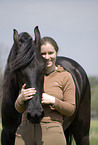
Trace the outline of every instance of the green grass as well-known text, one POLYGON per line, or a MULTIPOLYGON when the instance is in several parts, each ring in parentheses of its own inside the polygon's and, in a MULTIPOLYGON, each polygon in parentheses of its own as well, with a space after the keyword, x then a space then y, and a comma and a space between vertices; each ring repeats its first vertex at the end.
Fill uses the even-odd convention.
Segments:
MULTIPOLYGON (((92 120, 91 122, 90 135, 90 145, 98 145, 98 120, 92 120)), ((76 145, 74 140, 73 139, 72 145, 76 145)))
POLYGON ((91 145, 98 145, 98 121, 91 121, 91 125, 90 134, 90 139, 91 145))
MULTIPOLYGON (((90 135, 90 145, 98 145, 98 121, 92 120, 94 121, 91 121, 90 135)), ((0 123, 0 133, 2 128, 2 127, 0 123)), ((73 140, 72 145, 76 145, 74 141, 73 140)), ((1 136, 0 138, 1 139, 1 136)), ((0 142, 1 143, 1 141, 0 142)), ((1 144, 0 144, 0 145, 1 145, 1 144)))

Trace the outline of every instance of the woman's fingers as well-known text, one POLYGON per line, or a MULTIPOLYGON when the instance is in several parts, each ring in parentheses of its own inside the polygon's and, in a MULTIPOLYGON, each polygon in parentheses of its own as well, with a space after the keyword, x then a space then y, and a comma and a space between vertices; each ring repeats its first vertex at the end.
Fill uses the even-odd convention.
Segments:
POLYGON ((36 88, 27 88, 29 89, 24 89, 25 94, 27 92, 35 92, 33 93, 38 92, 34 89, 36 88))
POLYGON ((37 90, 36 92, 35 88, 31 88, 25 89, 26 85, 25 83, 22 87, 21 92, 23 95, 30 96, 36 94, 37 90))
POLYGON ((23 94, 27 96, 30 96, 36 94, 37 91, 34 89, 27 89, 23 91, 23 94))
POLYGON ((29 91, 34 90, 35 90, 35 88, 31 88, 25 89, 26 85, 25 83, 24 85, 23 85, 21 90, 29 91))
POLYGON ((22 87, 22 89, 25 89, 26 85, 25 83, 22 87))
POLYGON ((28 96, 30 97, 26 97, 25 100, 26 101, 33 98, 35 96, 28 96))
POLYGON ((37 93, 27 93, 23 95, 25 96, 23 97, 29 97, 36 94, 37 93))

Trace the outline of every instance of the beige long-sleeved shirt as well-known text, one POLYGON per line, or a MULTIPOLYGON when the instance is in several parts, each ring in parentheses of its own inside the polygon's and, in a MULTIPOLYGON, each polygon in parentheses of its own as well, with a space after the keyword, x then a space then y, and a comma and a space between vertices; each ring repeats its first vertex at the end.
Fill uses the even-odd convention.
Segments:
POLYGON ((56 70, 48 75, 45 75, 44 78, 44 92, 50 95, 55 97, 55 104, 53 106, 49 105, 43 105, 44 110, 45 114, 45 116, 42 120, 42 122, 46 122, 57 121, 62 122, 62 115, 69 116, 71 116, 74 112, 76 107, 75 98, 75 85, 72 77, 70 73, 65 70, 60 66, 58 66, 56 70))

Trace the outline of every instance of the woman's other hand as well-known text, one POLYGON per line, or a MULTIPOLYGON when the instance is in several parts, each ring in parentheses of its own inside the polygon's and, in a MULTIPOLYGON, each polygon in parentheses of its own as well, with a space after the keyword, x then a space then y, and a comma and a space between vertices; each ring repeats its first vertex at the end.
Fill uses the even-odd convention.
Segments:
POLYGON ((53 104, 51 105, 55 104, 55 97, 47 94, 45 93, 43 93, 42 96, 42 104, 53 104))

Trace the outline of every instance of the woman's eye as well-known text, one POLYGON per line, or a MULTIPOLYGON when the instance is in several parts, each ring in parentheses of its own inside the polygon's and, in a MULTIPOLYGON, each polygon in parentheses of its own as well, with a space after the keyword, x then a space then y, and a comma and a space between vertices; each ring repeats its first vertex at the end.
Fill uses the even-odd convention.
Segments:
MULTIPOLYGON (((55 52, 48 52, 48 55, 51 55, 55 52)), ((41 55, 47 55, 47 53, 41 53, 41 55)))
POLYGON ((46 53, 41 53, 41 55, 46 55, 46 53))
POLYGON ((50 55, 54 53, 55 52, 49 52, 50 55))

